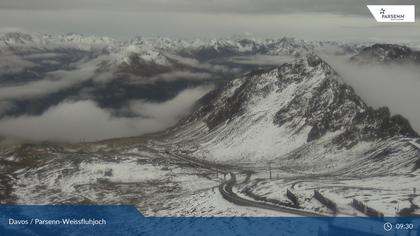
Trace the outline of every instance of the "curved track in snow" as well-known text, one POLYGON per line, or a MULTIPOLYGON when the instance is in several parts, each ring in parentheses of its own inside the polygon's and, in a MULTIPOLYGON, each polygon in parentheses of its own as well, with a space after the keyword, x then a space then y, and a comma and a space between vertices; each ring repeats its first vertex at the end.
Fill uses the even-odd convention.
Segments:
POLYGON ((252 207, 264 209, 276 211, 303 216, 324 216, 313 212, 302 211, 302 210, 270 204, 268 203, 255 201, 243 198, 239 196, 232 191, 233 186, 236 184, 236 177, 234 173, 230 173, 231 178, 219 185, 219 190, 224 199, 237 205, 243 206, 247 206, 252 207))

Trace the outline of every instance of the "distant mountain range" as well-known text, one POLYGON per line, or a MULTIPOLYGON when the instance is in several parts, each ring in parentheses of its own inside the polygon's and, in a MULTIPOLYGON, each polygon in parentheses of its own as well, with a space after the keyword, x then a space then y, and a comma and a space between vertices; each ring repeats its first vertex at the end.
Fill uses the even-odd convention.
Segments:
POLYGON ((360 45, 331 42, 310 42, 292 38, 270 39, 265 40, 237 38, 210 40, 174 40, 166 38, 137 38, 121 41, 106 37, 83 36, 78 34, 52 35, 31 34, 18 32, 0 34, 0 86, 9 91, 0 97, 0 117, 41 114, 51 107, 65 101, 92 100, 102 108, 110 110, 114 116, 131 116, 135 115, 126 108, 130 100, 143 99, 154 102, 167 101, 186 88, 209 84, 222 85, 232 78, 255 69, 270 68, 272 63, 282 64, 277 57, 295 58, 315 50, 331 48, 338 53, 353 53, 360 50, 360 45), (271 64, 247 59, 256 55, 262 55, 269 58, 271 64))

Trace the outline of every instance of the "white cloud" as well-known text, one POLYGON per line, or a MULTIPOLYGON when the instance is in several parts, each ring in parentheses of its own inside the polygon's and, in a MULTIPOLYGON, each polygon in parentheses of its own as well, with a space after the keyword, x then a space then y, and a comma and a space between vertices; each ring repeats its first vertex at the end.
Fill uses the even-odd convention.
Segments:
POLYGON ((0 76, 5 75, 12 74, 16 74, 22 72, 35 66, 35 64, 27 60, 26 60, 19 56, 13 54, 6 51, 4 51, 0 53, 0 76))
MULTIPOLYGON (((62 70, 54 71, 47 73, 46 77, 41 80, 36 81, 23 84, 14 85, 8 86, 4 86, 0 87, 0 100, 6 100, 36 97, 57 92, 75 85, 87 80, 93 78, 98 62, 102 59, 100 57, 93 60, 86 62, 79 62, 79 64, 76 64, 74 70, 62 70)), ((21 64, 13 62, 15 66, 21 70, 24 70, 25 67, 21 64)), ((105 75, 98 75, 98 78, 101 78, 102 81, 105 80, 103 77, 109 78, 105 75)), ((7 59, 14 58, 13 56, 8 56, 7 59)), ((1 60, 0 63, 1 66, 1 60)))
POLYGON ((178 62, 177 63, 199 69, 203 70, 207 70, 212 72, 221 73, 234 72, 238 72, 239 70, 240 69, 231 68, 227 66, 221 65, 216 65, 208 63, 198 61, 198 60, 192 58, 188 58, 175 55, 166 55, 166 57, 167 57, 178 62))
POLYGON ((240 64, 261 65, 268 65, 279 66, 279 65, 293 61, 295 58, 291 56, 281 56, 261 55, 255 55, 251 56, 240 56, 231 58, 230 61, 240 64))
POLYGON ((39 116, 23 116, 15 118, 9 118, 0 121, 0 135, 36 140, 69 141, 77 142, 81 140, 95 140, 119 137, 133 136, 162 130, 176 124, 177 121, 188 113, 197 99, 209 91, 210 87, 199 87, 185 90, 173 99, 162 103, 155 103, 144 101, 132 101, 130 108, 142 117, 124 118, 120 118, 112 117, 109 112, 100 108, 93 101, 66 102, 51 108, 46 112, 39 116))
POLYGON ((166 102, 162 103, 149 102, 144 100, 135 100, 130 102, 129 109, 139 115, 150 118, 157 119, 169 125, 173 125, 181 118, 188 114, 190 110, 196 101, 201 97, 208 92, 214 88, 211 86, 196 87, 198 88, 187 89, 181 92, 173 99, 166 102))
POLYGON ((212 78, 212 75, 208 73, 200 72, 180 71, 175 71, 173 72, 163 73, 152 77, 148 80, 154 81, 158 80, 171 81, 172 81, 180 79, 189 79, 200 80, 204 80, 212 78))

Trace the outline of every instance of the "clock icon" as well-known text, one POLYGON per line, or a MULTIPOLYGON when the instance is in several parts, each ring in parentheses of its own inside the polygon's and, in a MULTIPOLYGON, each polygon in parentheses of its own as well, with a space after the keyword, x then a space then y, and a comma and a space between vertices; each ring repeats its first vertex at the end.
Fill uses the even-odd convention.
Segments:
POLYGON ((385 223, 383 227, 384 227, 384 230, 388 232, 388 231, 392 230, 393 226, 391 223, 387 222, 388 223, 385 223))

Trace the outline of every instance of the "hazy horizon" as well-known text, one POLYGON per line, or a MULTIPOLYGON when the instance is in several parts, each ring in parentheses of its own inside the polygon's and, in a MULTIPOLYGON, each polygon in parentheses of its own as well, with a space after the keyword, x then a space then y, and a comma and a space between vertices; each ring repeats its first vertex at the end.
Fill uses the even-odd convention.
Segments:
MULTIPOLYGON (((264 0, 256 2, 250 0, 206 1, 192 1, 184 0, 162 1, 142 0, 138 1, 124 0, 118 2, 107 0, 87 0, 83 1, 45 0, 32 1, 28 0, 0 1, 0 31, 10 29, 43 33, 58 34, 73 32, 88 35, 108 36, 120 39, 141 36, 153 37, 160 36, 175 38, 217 38, 235 35, 249 35, 261 38, 274 38, 287 36, 310 40, 380 41, 391 42, 418 41, 420 37, 419 23, 382 24, 375 21, 366 6, 368 4, 385 4, 379 1, 348 1, 318 0, 316 4, 307 0, 279 0, 264 0)), ((415 4, 419 1, 397 0, 386 4, 415 4)))

